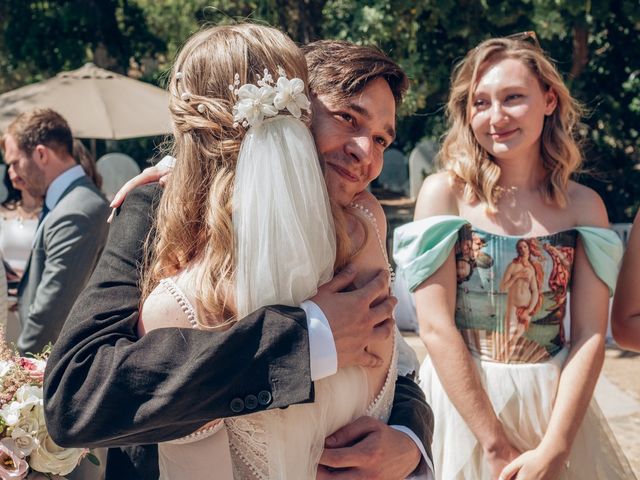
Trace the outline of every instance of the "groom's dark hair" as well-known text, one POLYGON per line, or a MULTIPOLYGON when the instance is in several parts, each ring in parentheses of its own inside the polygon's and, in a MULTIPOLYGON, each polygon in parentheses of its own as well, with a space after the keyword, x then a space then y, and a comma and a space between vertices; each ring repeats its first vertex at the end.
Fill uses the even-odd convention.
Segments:
POLYGON ((327 95, 337 100, 346 100, 361 92, 369 82, 378 78, 382 78, 387 81, 394 97, 396 105, 400 104, 408 88, 409 81, 402 68, 377 47, 358 45, 349 42, 332 40, 321 40, 306 45, 302 47, 307 62, 309 73, 309 87, 313 95, 327 95))

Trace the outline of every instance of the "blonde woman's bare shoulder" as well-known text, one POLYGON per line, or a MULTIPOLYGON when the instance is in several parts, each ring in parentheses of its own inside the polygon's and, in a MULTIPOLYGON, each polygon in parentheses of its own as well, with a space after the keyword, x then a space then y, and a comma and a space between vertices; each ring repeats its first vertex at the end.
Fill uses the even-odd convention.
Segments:
POLYGON ((571 181, 568 186, 569 208, 572 214, 576 226, 592 226, 608 228, 609 222, 606 207, 600 195, 594 190, 577 182, 571 181))
POLYGON ((192 327, 186 314, 176 298, 168 289, 164 284, 158 284, 145 301, 142 307, 138 324, 138 332, 141 337, 145 333, 155 329, 173 327, 188 328, 192 327))
POLYGON ((459 187, 455 182, 449 173, 444 171, 430 175, 425 178, 416 202, 415 219, 419 219, 436 215, 458 215, 458 209, 459 187))

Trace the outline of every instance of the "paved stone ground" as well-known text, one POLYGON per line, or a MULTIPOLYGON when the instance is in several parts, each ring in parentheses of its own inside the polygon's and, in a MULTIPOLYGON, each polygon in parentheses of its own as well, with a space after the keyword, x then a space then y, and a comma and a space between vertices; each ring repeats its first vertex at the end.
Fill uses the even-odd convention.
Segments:
POLYGON ((611 347, 606 350, 605 362, 600 381, 596 390, 596 397, 602 408, 618 441, 630 462, 635 473, 640 479, 640 354, 623 351, 615 347, 611 347))
MULTIPOLYGON (((607 348, 603 370, 595 391, 595 396, 619 443, 636 474, 640 479, 640 354, 622 351, 616 347, 612 346, 607 348)), ((403 332, 403 336, 416 352, 421 362, 427 352, 417 334, 403 332)))

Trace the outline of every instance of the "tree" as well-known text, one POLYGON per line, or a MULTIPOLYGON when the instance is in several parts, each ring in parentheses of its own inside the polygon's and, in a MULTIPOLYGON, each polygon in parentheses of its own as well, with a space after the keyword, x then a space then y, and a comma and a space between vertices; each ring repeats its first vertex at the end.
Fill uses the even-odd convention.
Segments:
POLYGON ((629 221, 640 201, 639 139, 640 111, 640 33, 640 7, 635 0, 439 0, 267 0, 6 0, 0 4, 0 26, 4 32, 0 37, 0 92, 50 76, 62 69, 76 68, 88 59, 112 69, 136 75, 159 84, 180 46, 189 35, 204 25, 236 22, 247 19, 279 26, 298 42, 304 43, 321 38, 334 38, 377 45, 403 66, 412 81, 411 89, 400 112, 397 146, 407 152, 423 137, 438 140, 446 127, 443 111, 447 96, 452 67, 475 45, 484 39, 529 30, 536 31, 543 49, 555 60, 575 96, 585 104, 589 113, 580 131, 585 144, 587 173, 580 179, 593 187, 604 197, 612 221, 629 221))

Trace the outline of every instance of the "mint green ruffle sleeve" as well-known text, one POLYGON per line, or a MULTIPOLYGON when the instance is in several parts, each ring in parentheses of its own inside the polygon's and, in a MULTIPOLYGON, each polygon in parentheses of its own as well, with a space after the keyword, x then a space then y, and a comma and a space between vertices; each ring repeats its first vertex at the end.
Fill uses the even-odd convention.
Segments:
POLYGON ((459 229, 469 222, 458 216, 443 215, 430 217, 403 225, 394 230, 394 249, 393 256, 399 275, 403 275, 407 283, 409 290, 413 292, 417 287, 439 269, 449 255, 457 240, 459 229))
POLYGON ((589 261, 596 275, 608 286, 611 297, 615 289, 619 267, 623 254, 623 245, 621 240, 615 232, 609 229, 597 227, 580 226, 575 228, 580 235, 589 261))

